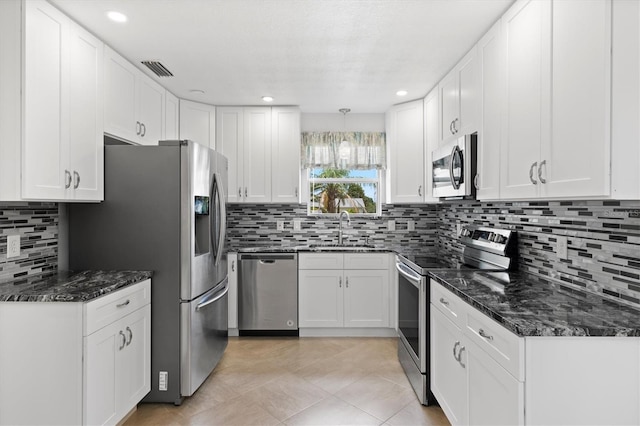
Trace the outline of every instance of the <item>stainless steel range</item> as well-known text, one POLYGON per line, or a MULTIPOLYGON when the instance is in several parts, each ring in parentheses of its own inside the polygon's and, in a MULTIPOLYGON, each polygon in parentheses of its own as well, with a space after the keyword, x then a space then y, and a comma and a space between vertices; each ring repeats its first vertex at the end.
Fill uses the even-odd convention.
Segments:
POLYGON ((429 271, 456 269, 478 269, 496 271, 513 269, 516 248, 517 244, 515 231, 504 229, 481 227, 469 225, 462 228, 459 237, 464 246, 462 260, 440 253, 433 252, 398 254, 396 258, 396 267, 398 274, 398 301, 399 331, 398 358, 421 403, 430 406, 435 400, 429 389, 429 380, 430 348, 428 331, 430 326, 429 321, 429 271))

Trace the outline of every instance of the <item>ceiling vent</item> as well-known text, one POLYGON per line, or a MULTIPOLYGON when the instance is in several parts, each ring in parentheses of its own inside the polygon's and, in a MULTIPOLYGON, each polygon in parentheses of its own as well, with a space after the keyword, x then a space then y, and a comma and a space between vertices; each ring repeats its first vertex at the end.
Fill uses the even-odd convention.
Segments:
POLYGON ((141 63, 148 67, 151 71, 159 77, 172 77, 173 75, 164 65, 157 61, 142 61, 141 63))

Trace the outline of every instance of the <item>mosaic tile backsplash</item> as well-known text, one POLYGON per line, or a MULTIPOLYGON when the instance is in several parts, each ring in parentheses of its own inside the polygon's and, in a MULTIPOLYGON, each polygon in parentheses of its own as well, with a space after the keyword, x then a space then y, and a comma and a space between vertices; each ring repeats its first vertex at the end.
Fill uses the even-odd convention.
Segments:
POLYGON ((558 280, 570 288, 586 290, 636 306, 640 308, 640 202, 636 201, 506 202, 486 203, 467 201, 442 204, 438 206, 439 248, 460 254, 463 249, 456 236, 456 223, 504 227, 518 231, 519 269, 558 280), (558 237, 567 237, 568 255, 566 260, 558 258, 558 237))
POLYGON ((0 203, 0 282, 13 280, 37 275, 57 273, 58 261, 58 205, 54 203, 13 203, 0 203), (20 256, 7 259, 7 235, 19 234, 21 238, 21 251, 20 256))
MULTIPOLYGON (((330 244, 338 242, 338 218, 315 217, 307 216, 307 209, 305 204, 260 205, 256 204, 230 204, 228 208, 228 235, 229 249, 233 251, 245 247, 265 247, 282 244, 291 245, 318 244, 330 244), (301 231, 293 231, 293 219, 301 220, 301 231), (284 221, 284 231, 277 231, 277 221, 284 221)), ((351 217, 351 225, 343 227, 343 234, 346 243, 365 243, 367 236, 369 244, 374 244, 436 247, 438 233, 437 220, 437 212, 435 206, 415 205, 383 205, 381 217, 375 218, 351 217), (395 221, 396 231, 387 231, 389 220, 395 221), (414 220, 415 230, 408 231, 408 220, 414 220)))

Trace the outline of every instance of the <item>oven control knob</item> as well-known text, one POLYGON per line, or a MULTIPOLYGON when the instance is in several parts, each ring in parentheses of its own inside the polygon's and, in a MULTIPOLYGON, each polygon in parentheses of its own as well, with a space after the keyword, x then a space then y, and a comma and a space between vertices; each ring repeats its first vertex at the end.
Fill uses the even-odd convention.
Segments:
POLYGON ((487 237, 487 240, 491 242, 494 242, 495 240, 495 236, 496 234, 492 232, 491 231, 487 237))

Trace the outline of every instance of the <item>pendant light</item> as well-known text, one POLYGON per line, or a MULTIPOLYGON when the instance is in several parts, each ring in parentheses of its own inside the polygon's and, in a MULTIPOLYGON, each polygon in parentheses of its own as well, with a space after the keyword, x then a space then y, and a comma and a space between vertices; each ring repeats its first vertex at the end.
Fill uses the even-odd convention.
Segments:
POLYGON ((343 139, 340 144, 339 149, 339 154, 340 162, 343 164, 347 162, 349 158, 350 152, 350 146, 349 142, 346 137, 347 130, 346 129, 346 114, 352 111, 348 108, 342 108, 338 110, 343 114, 343 139))

